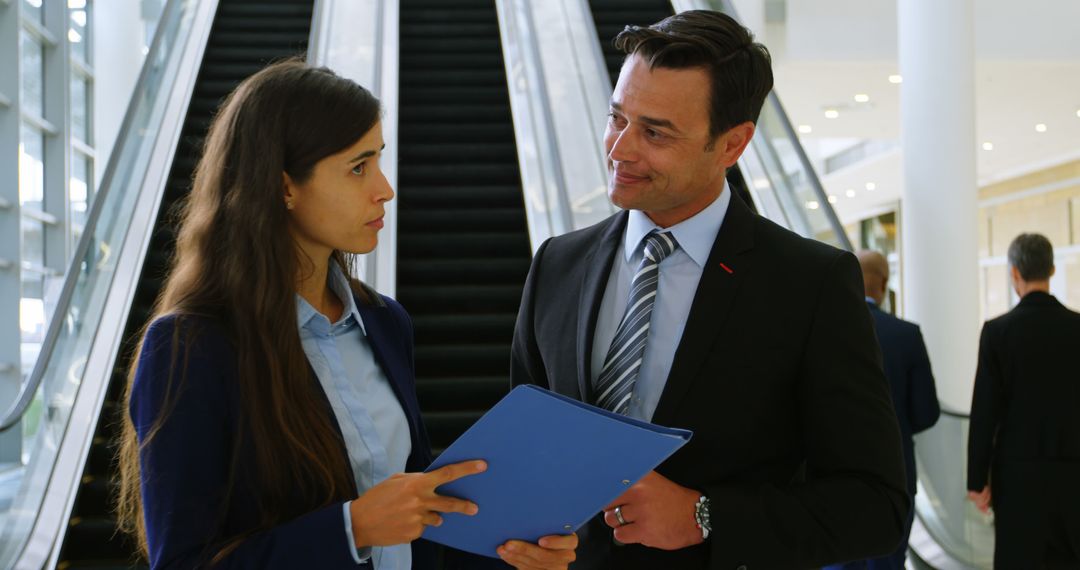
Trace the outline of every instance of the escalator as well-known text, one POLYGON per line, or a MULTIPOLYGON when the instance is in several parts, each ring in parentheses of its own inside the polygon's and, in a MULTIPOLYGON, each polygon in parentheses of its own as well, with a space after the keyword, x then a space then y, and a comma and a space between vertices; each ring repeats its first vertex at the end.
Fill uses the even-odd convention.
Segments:
POLYGON ((397 298, 411 314, 415 325, 415 356, 417 392, 434 451, 438 454, 509 390, 509 356, 515 318, 531 257, 496 10, 495 0, 400 0, 400 64, 397 298))
POLYGON ((175 237, 171 214, 176 204, 189 192, 192 173, 200 155, 204 136, 221 101, 242 80, 274 60, 302 53, 306 50, 312 18, 312 0, 220 0, 187 113, 148 251, 123 335, 122 345, 95 432, 60 554, 59 568, 127 568, 135 559, 136 547, 124 536, 116 533, 111 504, 118 483, 113 460, 120 422, 125 407, 122 402, 129 358, 138 339, 137 335, 149 317, 163 280, 173 250, 175 237))

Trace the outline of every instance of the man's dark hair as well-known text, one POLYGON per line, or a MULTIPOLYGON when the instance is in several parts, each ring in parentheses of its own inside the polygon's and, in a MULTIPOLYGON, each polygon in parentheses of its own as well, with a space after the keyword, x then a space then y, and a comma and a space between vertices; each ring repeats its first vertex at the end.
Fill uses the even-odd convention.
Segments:
POLYGON ((1007 255, 1009 264, 1017 269, 1024 281, 1043 281, 1049 279, 1054 269, 1052 244, 1045 236, 1035 233, 1023 233, 1016 237, 1010 244, 1007 255))
POLYGON ((732 18, 720 12, 697 10, 678 13, 648 27, 628 26, 614 39, 615 47, 629 56, 637 53, 654 69, 658 67, 671 69, 704 68, 711 78, 710 117, 710 140, 734 126, 749 121, 756 124, 765 99, 773 85, 770 54, 765 46, 754 42, 751 32, 732 18))

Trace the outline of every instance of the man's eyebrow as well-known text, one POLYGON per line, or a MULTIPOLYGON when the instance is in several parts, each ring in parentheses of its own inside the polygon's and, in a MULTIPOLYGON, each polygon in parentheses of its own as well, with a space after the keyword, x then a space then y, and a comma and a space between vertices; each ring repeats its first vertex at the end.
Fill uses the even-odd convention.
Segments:
MULTIPOLYGON (((659 127, 669 129, 680 135, 681 131, 670 120, 645 116, 642 116, 637 119, 642 122, 651 126, 659 127)), ((609 104, 610 108, 616 111, 622 112, 622 106, 614 101, 610 101, 609 104)))
MULTIPOLYGON (((367 150, 358 155, 349 161, 349 163, 357 162, 364 159, 375 155, 377 151, 373 150, 367 150)), ((385 149, 386 146, 385 143, 377 150, 381 151, 385 149)))

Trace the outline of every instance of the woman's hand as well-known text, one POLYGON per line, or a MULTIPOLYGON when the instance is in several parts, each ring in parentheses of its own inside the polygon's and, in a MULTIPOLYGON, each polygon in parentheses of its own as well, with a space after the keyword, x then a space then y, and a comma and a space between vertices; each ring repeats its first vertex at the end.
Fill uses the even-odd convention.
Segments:
POLYGON ((576 534, 569 535, 555 535, 543 537, 535 545, 526 542, 513 540, 499 547, 496 551, 504 561, 520 570, 565 570, 576 558, 575 550, 578 545, 578 538, 576 534))
POLYGON ((370 489, 351 503, 350 508, 355 547, 387 546, 408 543, 420 537, 426 526, 438 526, 443 522, 440 513, 452 512, 474 516, 478 511, 477 505, 465 500, 441 496, 434 493, 437 487, 463 477, 480 473, 486 470, 486 463, 482 461, 470 461, 448 465, 428 473, 398 473, 370 489))

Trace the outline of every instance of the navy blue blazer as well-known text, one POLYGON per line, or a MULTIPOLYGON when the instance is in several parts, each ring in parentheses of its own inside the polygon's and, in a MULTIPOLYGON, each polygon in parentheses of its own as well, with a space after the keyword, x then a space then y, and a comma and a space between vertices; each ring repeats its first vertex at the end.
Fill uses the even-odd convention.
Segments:
MULTIPOLYGON (((166 380, 173 365, 173 331, 196 326, 186 369, 177 368, 174 382, 182 379, 181 389, 176 394, 163 426, 140 454, 142 493, 151 567, 156 568, 191 568, 201 565, 220 548, 216 541, 257 527, 258 474, 241 468, 236 470, 241 484, 219 531, 217 523, 229 473, 250 451, 233 444, 239 410, 235 352, 222 326, 210 318, 165 316, 153 322, 146 333, 128 408, 141 443, 156 420, 166 398, 166 380)), ((218 566, 224 568, 356 568, 343 523, 343 501, 312 511, 264 532, 249 537, 218 566)), ((407 471, 422 471, 431 461, 430 447, 415 393, 413 359, 413 328, 408 314, 396 301, 373 292, 374 305, 356 301, 375 357, 383 369, 407 417, 411 432, 412 452, 407 462, 407 471)), ((414 568, 435 568, 435 545, 425 541, 413 542, 414 568)), ((183 341, 177 354, 183 355, 183 341)))
POLYGON ((915 465, 913 435, 933 426, 940 416, 940 408, 928 355, 919 326, 886 313, 873 303, 868 302, 882 353, 885 375, 890 386, 894 405, 901 433, 908 492, 913 496, 915 492, 917 475, 915 465))

